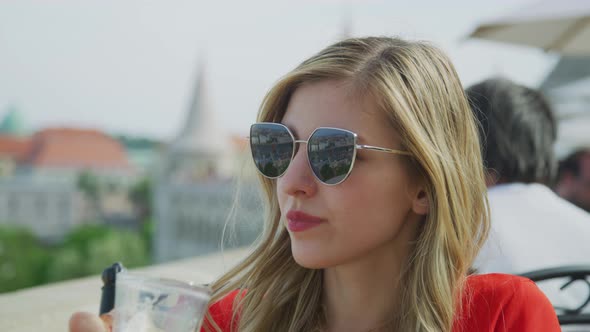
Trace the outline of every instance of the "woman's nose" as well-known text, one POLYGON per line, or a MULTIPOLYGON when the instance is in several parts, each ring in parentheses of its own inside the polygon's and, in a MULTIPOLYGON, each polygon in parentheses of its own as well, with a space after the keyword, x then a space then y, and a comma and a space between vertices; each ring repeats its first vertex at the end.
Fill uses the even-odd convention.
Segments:
POLYGON ((278 179, 278 190, 292 196, 312 196, 316 193, 318 184, 311 170, 307 157, 306 151, 302 145, 295 154, 295 155, 284 175, 278 179))

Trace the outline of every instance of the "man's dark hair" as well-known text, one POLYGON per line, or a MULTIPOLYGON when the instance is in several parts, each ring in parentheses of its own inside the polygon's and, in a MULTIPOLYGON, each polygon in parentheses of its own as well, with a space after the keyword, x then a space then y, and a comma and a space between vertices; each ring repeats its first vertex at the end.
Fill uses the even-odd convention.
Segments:
POLYGON ((536 90, 517 84, 509 80, 501 78, 493 78, 481 82, 470 87, 466 90, 470 105, 479 123, 479 134, 485 166, 491 174, 496 174, 499 182, 543 183, 549 185, 553 180, 556 172, 557 164, 553 149, 557 131, 556 121, 550 106, 541 93, 536 90))

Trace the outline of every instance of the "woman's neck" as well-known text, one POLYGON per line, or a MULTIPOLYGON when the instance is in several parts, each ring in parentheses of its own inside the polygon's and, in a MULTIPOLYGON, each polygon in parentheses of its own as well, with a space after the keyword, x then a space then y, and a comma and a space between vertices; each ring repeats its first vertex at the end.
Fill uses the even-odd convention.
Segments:
POLYGON ((399 296, 399 284, 402 273, 402 267, 408 252, 408 248, 402 249, 388 245, 376 249, 362 258, 337 267, 325 268, 323 276, 323 305, 325 306, 327 322, 327 330, 343 332, 352 331, 357 332, 380 331, 379 327, 386 325, 396 318, 396 307, 399 296))

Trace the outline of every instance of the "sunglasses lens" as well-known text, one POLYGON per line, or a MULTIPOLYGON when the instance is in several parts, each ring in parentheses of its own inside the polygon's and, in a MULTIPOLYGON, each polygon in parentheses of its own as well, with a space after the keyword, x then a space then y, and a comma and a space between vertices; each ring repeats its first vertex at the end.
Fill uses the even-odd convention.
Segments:
POLYGON ((308 142, 308 156, 312 170, 319 180, 327 184, 337 184, 345 180, 352 167, 355 151, 355 138, 353 133, 338 129, 320 128, 313 133, 308 142))
POLYGON ((250 131, 250 146, 254 162, 259 171, 265 176, 271 178, 275 178, 281 176, 286 170, 291 160, 293 154, 294 142, 292 137, 287 128, 279 124, 271 123, 258 123, 252 125, 250 131))

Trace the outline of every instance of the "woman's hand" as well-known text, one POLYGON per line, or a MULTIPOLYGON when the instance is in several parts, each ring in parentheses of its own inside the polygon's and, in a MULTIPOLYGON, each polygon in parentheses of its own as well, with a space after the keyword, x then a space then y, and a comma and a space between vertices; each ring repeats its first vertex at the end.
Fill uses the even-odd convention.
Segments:
POLYGON ((86 312, 76 312, 70 317, 69 326, 69 332, 110 332, 112 329, 112 316, 109 314, 105 314, 100 316, 86 312))

